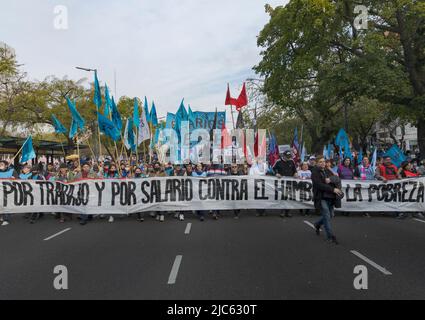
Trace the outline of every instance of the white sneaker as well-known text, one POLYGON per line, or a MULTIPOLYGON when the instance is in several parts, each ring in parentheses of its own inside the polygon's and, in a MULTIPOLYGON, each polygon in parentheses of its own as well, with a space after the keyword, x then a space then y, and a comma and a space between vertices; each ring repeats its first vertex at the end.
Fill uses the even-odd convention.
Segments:
POLYGON ((165 219, 164 215, 160 215, 160 222, 164 222, 165 219))
POLYGON ((109 223, 113 223, 114 221, 114 217, 112 216, 110 216, 108 221, 109 223))
POLYGON ((3 221, 1 225, 1 226, 5 226, 9 225, 9 222, 5 221, 3 221))
POLYGON ((184 221, 184 215, 182 214, 179 215, 179 220, 182 221, 184 221))

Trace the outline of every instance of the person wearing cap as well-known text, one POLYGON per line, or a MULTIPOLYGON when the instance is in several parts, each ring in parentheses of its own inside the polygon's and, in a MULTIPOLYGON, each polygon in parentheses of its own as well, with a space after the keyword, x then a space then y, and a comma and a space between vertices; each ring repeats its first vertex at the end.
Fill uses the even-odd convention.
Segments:
MULTIPOLYGON (((280 178, 285 177, 297 177, 297 169, 295 163, 292 158, 292 153, 289 149, 283 153, 283 157, 281 156, 279 160, 278 159, 273 167, 273 170, 276 177, 280 178)), ((280 215, 282 218, 287 217, 292 217, 291 213, 290 215, 288 208, 283 211, 285 212, 280 215)))

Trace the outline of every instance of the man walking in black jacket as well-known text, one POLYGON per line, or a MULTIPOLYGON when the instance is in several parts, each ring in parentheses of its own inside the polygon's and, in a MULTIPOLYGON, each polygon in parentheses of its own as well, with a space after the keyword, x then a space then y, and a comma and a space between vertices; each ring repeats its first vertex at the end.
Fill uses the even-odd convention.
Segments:
POLYGON ((320 230, 323 225, 324 227, 328 241, 338 244, 337 240, 332 231, 330 223, 331 218, 333 215, 336 202, 344 196, 343 192, 332 183, 331 174, 326 171, 326 163, 324 157, 321 156, 317 158, 317 165, 312 171, 312 175, 313 189, 315 208, 321 211, 322 217, 315 225, 317 235, 320 235, 320 230))

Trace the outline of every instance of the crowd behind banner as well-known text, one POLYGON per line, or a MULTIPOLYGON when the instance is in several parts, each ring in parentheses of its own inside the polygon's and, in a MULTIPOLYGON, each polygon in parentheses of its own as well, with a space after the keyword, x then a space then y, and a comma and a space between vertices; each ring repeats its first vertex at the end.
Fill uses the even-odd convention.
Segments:
MULTIPOLYGON (((52 163, 39 163, 33 166, 25 164, 20 167, 15 168, 5 160, 0 161, 0 179, 8 179, 46 181, 73 182, 88 179, 134 179, 176 177, 202 177, 249 176, 274 176, 278 178, 289 177, 304 180, 311 180, 312 168, 316 166, 316 160, 315 156, 308 157, 308 161, 294 161, 292 150, 288 150, 278 157, 272 167, 268 163, 238 164, 225 165, 221 164, 174 165, 170 163, 164 165, 153 159, 147 163, 133 156, 128 160, 123 160, 117 163, 110 159, 99 161, 88 158, 80 160, 56 162, 52 163)), ((409 159, 403 162, 399 167, 393 164, 390 157, 378 157, 373 165, 368 156, 364 156, 360 164, 355 157, 353 161, 349 156, 337 162, 329 158, 326 163, 326 170, 331 174, 337 176, 342 180, 375 181, 385 183, 395 180, 418 178, 425 175, 425 169, 424 162, 409 159)), ((219 218, 220 214, 219 210, 212 210, 208 212, 196 211, 197 208, 192 208, 202 221, 209 212, 215 220, 219 218)), ((6 227, 11 221, 11 215, 2 213, 1 225, 6 227)), ((165 218, 165 212, 152 212, 151 216, 162 222, 165 218)), ((26 216, 32 224, 44 214, 34 213, 26 216)), ((57 218, 62 223, 73 216, 69 214, 57 213, 57 218)), ((85 224, 92 218, 89 214, 79 217, 81 224, 85 224)), ((184 212, 177 212, 174 217, 184 221, 184 212)), ((291 217, 290 210, 283 210, 281 217, 291 217)), ((234 218, 239 218, 240 210, 234 210, 234 218)), ((265 215, 265 210, 257 210, 257 216, 265 215)), ((136 215, 139 221, 144 221, 144 217, 141 213, 136 215)), ((398 218, 404 218, 406 214, 398 211, 398 218)), ((311 214, 313 210, 302 210, 304 214, 311 214)), ((110 215, 109 222, 113 222, 114 218, 110 215)), ((418 217, 422 217, 422 213, 418 213, 418 217)))

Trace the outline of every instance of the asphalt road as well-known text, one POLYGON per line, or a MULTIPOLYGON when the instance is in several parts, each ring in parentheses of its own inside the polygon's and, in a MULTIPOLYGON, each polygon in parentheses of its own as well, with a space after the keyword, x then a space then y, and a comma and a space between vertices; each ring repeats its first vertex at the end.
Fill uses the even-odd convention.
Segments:
POLYGON ((337 246, 326 242, 324 236, 318 237, 306 222, 314 222, 317 218, 298 215, 290 219, 283 219, 273 212, 264 217, 258 218, 251 212, 243 213, 238 221, 230 214, 225 214, 218 222, 208 218, 202 223, 190 214, 183 223, 168 216, 163 224, 149 217, 141 224, 132 217, 117 220, 111 224, 104 220, 96 219, 85 226, 80 226, 76 220, 62 224, 49 215, 32 226, 20 216, 15 216, 9 226, 0 228, 0 299, 107 299, 224 300, 338 299, 425 299, 425 223, 411 218, 402 221, 378 215, 368 218, 359 216, 337 217, 333 220, 333 228, 341 243, 337 246), (67 266, 69 290, 56 290, 52 284, 56 276, 53 271, 57 265, 67 266), (368 270, 368 290, 354 290, 354 267, 364 265, 368 270), (46 241, 44 240, 64 230, 64 232, 46 241))

